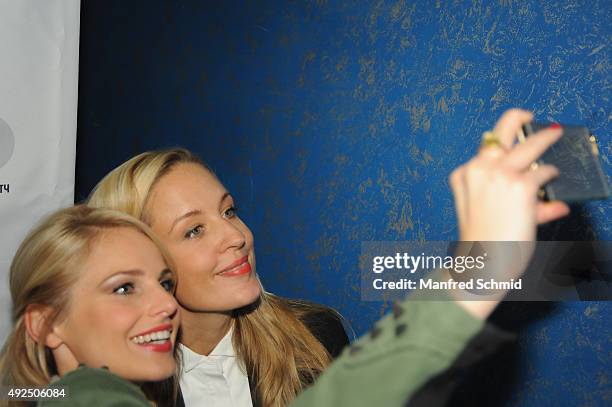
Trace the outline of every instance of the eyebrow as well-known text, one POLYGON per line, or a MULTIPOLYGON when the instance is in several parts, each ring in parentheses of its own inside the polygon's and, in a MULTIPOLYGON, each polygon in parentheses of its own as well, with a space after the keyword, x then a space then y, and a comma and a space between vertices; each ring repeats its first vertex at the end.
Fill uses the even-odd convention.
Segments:
POLYGON ((228 197, 231 198, 232 198, 231 194, 229 192, 225 192, 221 198, 219 202, 220 202, 220 207, 221 205, 228 197))
POLYGON ((192 210, 180 216, 176 219, 175 219, 170 228, 167 233, 170 234, 176 225, 181 221, 185 219, 203 213, 199 210, 192 210))
POLYGON ((124 270, 118 271, 105 278, 98 286, 100 286, 104 284, 109 280, 117 276, 121 275, 140 276, 144 274, 144 271, 139 269, 135 269, 131 270, 124 270))
MULTIPOLYGON (((109 280, 117 276, 122 275, 137 276, 141 276, 145 274, 144 270, 136 269, 131 270, 124 270, 116 272, 104 279, 99 285, 100 286, 107 282, 109 280)), ((174 276, 174 274, 169 268, 165 268, 160 272, 159 279, 161 279, 167 276, 174 276)))

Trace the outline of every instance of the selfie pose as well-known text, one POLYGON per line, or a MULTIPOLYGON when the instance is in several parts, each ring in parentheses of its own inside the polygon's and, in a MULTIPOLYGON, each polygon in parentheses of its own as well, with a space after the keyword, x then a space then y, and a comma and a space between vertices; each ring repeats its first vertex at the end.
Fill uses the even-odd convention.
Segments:
MULTIPOLYGON (((176 393, 176 376, 182 376, 180 367, 175 377, 175 355, 170 351, 177 335, 179 314, 183 319, 181 339, 197 335, 197 324, 190 326, 189 313, 210 313, 219 320, 225 314, 230 328, 238 332, 240 321, 235 310, 193 311, 199 302, 211 307, 211 297, 229 307, 242 301, 252 306, 239 312, 249 314, 264 304, 255 275, 252 236, 230 209, 233 205, 218 182, 207 183, 202 165, 190 161, 167 167, 165 175, 150 183, 148 190, 136 189, 143 202, 139 216, 150 224, 170 253, 169 257, 144 225, 113 212, 77 207, 58 212, 31 233, 22 244, 11 266, 11 290, 13 297, 15 327, 3 350, 0 366, 2 383, 22 386, 50 383, 55 375, 60 378, 52 386, 69 386, 75 405, 85 405, 91 394, 102 391, 107 395, 95 403, 102 406, 109 400, 126 400, 125 405, 173 405, 176 393), (208 189, 218 186, 216 204, 202 203, 195 199, 182 206, 178 190, 158 202, 163 209, 154 212, 156 191, 168 179, 180 185, 180 177, 196 182, 185 174, 193 171, 208 189), (216 251, 212 260, 183 244, 195 244, 207 238, 216 251), (189 276, 189 268, 212 261, 212 273, 189 276), (217 297, 218 284, 237 290, 229 302, 217 297), (217 270, 218 256, 230 253, 237 259, 217 270), (203 284, 197 299, 186 295, 192 287, 180 288, 184 284, 203 284), (163 204, 165 198, 178 206, 175 212, 163 204), (177 305, 171 297, 175 271, 177 305), (238 277, 227 284, 223 273, 238 277), (220 231, 224 232, 207 236, 206 231, 220 231), (186 263, 187 253, 195 258, 186 263), (80 221, 61 221, 75 217, 80 221), (106 221, 117 216, 121 221, 106 221), (69 241, 64 236, 78 236, 69 241), (173 234, 177 226, 182 233, 173 234), (102 217, 106 222, 93 222, 102 217), (251 285, 256 279, 258 289, 251 285)), ((453 301, 450 297, 445 301, 405 301, 348 349, 291 405, 301 406, 377 405, 402 406, 431 378, 449 367, 469 341, 477 334, 499 301, 477 302, 453 301)), ((517 110, 506 112, 493 130, 494 142, 488 142, 474 159, 451 174, 451 184, 454 192, 461 239, 466 240, 534 241, 537 224, 559 218, 569 212, 566 205, 559 202, 538 202, 537 189, 556 176, 556 170, 548 165, 531 170, 530 164, 560 137, 560 129, 545 129, 520 146, 512 146, 517 129, 532 118, 529 112, 517 110)), ((507 267, 508 276, 519 276, 525 265, 511 264, 507 267)), ((277 351, 293 367, 287 350, 277 342, 277 351)), ((92 197, 93 203, 108 181, 116 172, 102 182, 92 197)), ((204 192, 195 184, 188 188, 183 184, 187 197, 190 191, 204 192)), ((129 186, 137 171, 123 173, 129 186)), ((129 207, 129 201, 115 200, 113 205, 129 207)), ((41 405, 55 405, 55 400, 41 405)), ((203 401, 192 405, 208 405, 203 401)), ((255 340, 269 340, 264 336, 255 340)))
MULTIPOLYGON (((237 215, 233 198, 209 168, 194 155, 183 149, 141 153, 109 173, 95 188, 88 202, 91 206, 112 208, 128 213, 146 222, 167 247, 176 262, 176 271, 180 278, 176 293, 183 317, 183 333, 180 340, 185 355, 181 387, 187 406, 207 398, 202 380, 191 374, 193 365, 220 345, 241 362, 249 379, 241 378, 242 386, 229 384, 231 392, 248 393, 245 385, 250 384, 253 405, 285 405, 323 370, 328 362, 318 341, 334 343, 334 334, 341 338, 331 350, 336 351, 346 340, 340 327, 334 328, 332 317, 322 318, 331 322, 318 331, 303 323, 314 306, 294 307, 291 302, 263 291, 256 272, 252 233, 237 215), (230 334, 233 350, 227 346, 230 334)), ((499 236, 515 236, 514 240, 533 240, 535 236, 534 222, 544 222, 566 214, 567 207, 560 202, 547 203, 537 202, 535 195, 538 186, 557 175, 553 167, 544 166, 535 171, 527 171, 530 165, 560 133, 558 129, 545 130, 543 136, 518 147, 510 154, 517 130, 533 118, 529 112, 514 110, 506 114, 493 131, 499 138, 499 144, 485 149, 471 163, 455 172, 451 178, 455 194, 462 240, 500 240, 499 236), (506 177, 489 178, 499 171, 506 177), (499 219, 500 213, 517 215, 499 219)), ((467 307, 481 309, 483 304, 465 303, 467 307)), ((234 405, 250 405, 246 399, 243 404, 234 399, 234 405)))

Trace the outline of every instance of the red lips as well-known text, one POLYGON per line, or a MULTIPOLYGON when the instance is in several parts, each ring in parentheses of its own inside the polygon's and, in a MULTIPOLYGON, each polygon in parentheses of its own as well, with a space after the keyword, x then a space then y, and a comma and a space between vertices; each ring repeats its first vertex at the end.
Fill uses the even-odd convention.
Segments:
POLYGON ((168 352, 172 350, 172 344, 170 339, 169 339, 164 342, 160 344, 148 343, 140 344, 138 345, 146 348, 152 351, 159 352, 168 352))
POLYGON ((247 274, 251 272, 251 266, 248 260, 248 256, 244 256, 230 264, 230 265, 219 272, 218 274, 222 276, 238 276, 247 274))

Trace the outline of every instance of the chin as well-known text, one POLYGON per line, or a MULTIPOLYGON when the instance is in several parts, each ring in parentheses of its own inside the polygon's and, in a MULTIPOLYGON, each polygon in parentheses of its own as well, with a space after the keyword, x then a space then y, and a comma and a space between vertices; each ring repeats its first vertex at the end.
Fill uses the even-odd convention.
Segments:
POLYGON ((250 287, 241 291, 235 295, 232 302, 227 308, 231 310, 239 310, 243 308, 250 308, 249 306, 259 303, 261 296, 262 291, 261 287, 258 282, 255 287, 250 287))
POLYGON ((243 294, 244 298, 244 303, 241 305, 248 305, 256 301, 260 298, 262 291, 262 287, 258 279, 253 281, 253 284, 249 287, 245 289, 243 294))
POLYGON ((181 307, 190 312, 220 312, 227 313, 250 305, 258 301, 263 290, 258 279, 253 279, 246 284, 242 284, 238 287, 229 288, 225 287, 217 291, 217 295, 213 297, 206 296, 199 292, 197 296, 193 295, 194 301, 189 301, 190 296, 186 294, 185 298, 177 294, 177 299, 181 307))

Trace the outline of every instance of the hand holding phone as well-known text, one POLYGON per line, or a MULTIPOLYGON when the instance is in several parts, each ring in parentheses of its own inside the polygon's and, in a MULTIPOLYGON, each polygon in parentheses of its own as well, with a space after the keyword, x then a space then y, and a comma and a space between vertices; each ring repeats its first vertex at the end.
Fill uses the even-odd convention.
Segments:
POLYGON ((538 199, 537 193, 540 188, 548 183, 558 175, 558 171, 553 165, 541 165, 536 169, 531 169, 533 161, 539 158, 545 150, 558 141, 561 135, 561 130, 552 128, 543 130, 522 145, 515 145, 517 134, 523 125, 533 120, 533 115, 529 112, 518 109, 511 109, 504 113, 495 125, 491 132, 494 136, 494 143, 483 143, 478 153, 467 162, 457 167, 450 175, 449 181, 455 200, 460 239, 468 241, 533 241, 536 237, 537 225, 559 219, 569 213, 569 207, 561 201, 544 202, 538 199))
POLYGON ((610 195, 610 186, 599 161, 599 154, 595 138, 585 126, 560 125, 548 123, 529 123, 524 125, 518 136, 520 142, 542 129, 553 126, 562 126, 563 133, 562 137, 546 151, 534 165, 551 164, 558 168, 559 176, 544 186, 542 190, 542 198, 546 200, 559 200, 570 203, 583 202, 594 200, 607 199, 610 195))

